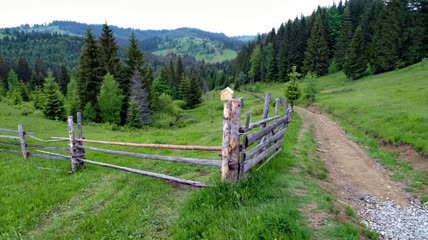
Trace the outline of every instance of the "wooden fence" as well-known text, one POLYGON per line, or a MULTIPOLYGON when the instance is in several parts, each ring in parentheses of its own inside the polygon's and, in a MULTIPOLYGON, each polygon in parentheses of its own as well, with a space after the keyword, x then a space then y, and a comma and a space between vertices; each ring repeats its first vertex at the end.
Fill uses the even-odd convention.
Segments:
POLYGON ((238 182, 244 174, 263 161, 259 168, 263 166, 280 153, 284 135, 291 118, 291 110, 285 99, 276 99, 274 116, 268 117, 271 98, 271 94, 267 93, 265 99, 264 110, 260 121, 251 124, 251 113, 247 111, 245 125, 241 127, 241 109, 243 102, 242 98, 230 100, 224 104, 223 139, 222 146, 175 145, 167 144, 150 144, 118 142, 84 139, 83 134, 82 117, 80 113, 77 114, 77 138, 74 132, 74 123, 72 115, 68 117, 68 138, 54 137, 50 140, 38 139, 33 132, 25 132, 22 125, 18 125, 18 130, 0 128, 0 132, 12 132, 18 136, 6 135, 0 135, 0 138, 18 140, 20 143, 0 141, 0 145, 12 147, 20 147, 22 151, 0 148, 0 151, 21 154, 26 161, 30 156, 50 159, 67 160, 71 162, 71 174, 86 163, 120 170, 142 175, 154 177, 203 188, 207 184, 166 175, 92 160, 85 158, 85 151, 93 151, 122 156, 155 160, 185 163, 217 167, 221 167, 221 176, 224 181, 238 182), (83 143, 92 143, 104 145, 112 145, 143 148, 208 151, 221 151, 221 160, 205 159, 171 156, 147 154, 113 150, 88 146, 83 143), (68 142, 68 147, 49 146, 26 144, 26 137, 48 144, 54 142, 68 142), (279 102, 283 102, 284 114, 279 116, 279 102), (52 150, 70 153, 67 155, 44 151, 52 150), (36 149, 36 153, 30 152, 29 149, 36 149))

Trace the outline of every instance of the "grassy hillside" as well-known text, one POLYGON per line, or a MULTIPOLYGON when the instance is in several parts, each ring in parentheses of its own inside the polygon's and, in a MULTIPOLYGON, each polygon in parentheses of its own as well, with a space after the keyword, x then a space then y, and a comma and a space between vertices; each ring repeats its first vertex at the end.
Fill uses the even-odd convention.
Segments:
MULTIPOLYGON (((358 224, 345 222, 337 214, 346 210, 334 204, 333 197, 316 183, 317 175, 307 174, 326 170, 320 163, 310 165, 310 169, 303 163, 316 155, 316 146, 309 131, 301 141, 297 138, 302 122, 296 115, 287 133, 283 152, 265 168, 252 174, 249 181, 237 186, 223 184, 199 190, 187 188, 156 179, 89 165, 84 169, 71 175, 66 173, 70 166, 70 162, 31 158, 25 162, 20 155, 0 153, 0 180, 3 186, 0 190, 0 239, 26 238, 39 239, 126 239, 197 239, 201 238, 216 239, 258 239, 263 237, 282 239, 307 239, 312 236, 319 239, 357 239, 360 234, 358 224), (313 211, 324 212, 327 224, 318 229, 310 229, 304 210, 309 206, 317 206, 313 211)), ((84 134, 86 138, 133 142, 211 145, 220 145, 222 136, 222 119, 223 103, 218 100, 219 94, 215 92, 206 96, 203 104, 196 109, 185 111, 183 118, 187 126, 169 130, 153 129, 112 131, 110 125, 97 125, 84 123, 84 134)), ((111 156, 87 151, 86 158, 156 172, 165 173, 184 178, 217 184, 220 176, 219 170, 215 168, 111 156)), ((0 120, 2 128, 15 128, 21 122, 27 131, 36 132, 38 137, 46 139, 51 136, 67 136, 67 123, 43 119, 39 111, 23 117, 19 110, 0 102, 0 120)), ((218 153, 140 149, 145 153, 170 154, 192 157, 218 159, 218 153)), ((262 101, 249 94, 236 93, 246 99, 243 111, 252 111, 256 119, 260 118, 262 101)), ((125 147, 111 147, 120 150, 131 150, 125 147)))
MULTIPOLYGON (((315 104, 319 106, 324 110, 329 112, 376 137, 382 138, 388 142, 396 144, 410 144, 423 154, 428 154, 428 60, 399 70, 377 75, 370 76, 354 81, 347 79, 343 72, 339 72, 322 77, 316 80, 316 84, 320 91, 315 104)), ((270 91, 277 96, 283 95, 285 87, 283 83, 268 84, 259 83, 247 87, 248 90, 263 93, 261 92, 270 91)))

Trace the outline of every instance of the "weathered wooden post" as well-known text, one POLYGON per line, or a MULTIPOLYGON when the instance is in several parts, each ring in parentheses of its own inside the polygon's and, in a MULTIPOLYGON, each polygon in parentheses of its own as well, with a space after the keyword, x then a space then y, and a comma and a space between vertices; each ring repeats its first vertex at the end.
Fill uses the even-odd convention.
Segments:
POLYGON ((275 103, 275 109, 274 116, 277 116, 279 113, 279 100, 280 102, 279 98, 276 98, 275 103))
POLYGON ((241 103, 240 99, 233 99, 225 103, 224 110, 223 140, 222 159, 222 180, 226 181, 235 182, 239 181, 241 164, 240 161, 240 125, 241 103))
POLYGON ((20 141, 20 144, 24 160, 27 160, 28 158, 28 153, 26 147, 27 146, 25 142, 25 133, 22 125, 20 125, 22 124, 18 125, 18 133, 20 141))
POLYGON ((71 173, 77 170, 78 166, 78 161, 76 156, 77 154, 77 150, 76 143, 75 139, 74 134, 73 117, 69 115, 68 120, 69 139, 70 143, 69 143, 71 158, 71 173))
POLYGON ((241 151, 240 167, 240 171, 241 177, 244 172, 244 168, 246 157, 246 151, 248 139, 247 140, 249 125, 250 125, 251 117, 251 111, 248 111, 246 114, 246 119, 245 126, 242 132, 243 136, 243 142, 242 146, 241 151))
MULTIPOLYGON (((83 139, 82 119, 82 115, 81 112, 77 112, 77 125, 78 135, 78 139, 83 139)), ((84 156, 83 142, 82 141, 78 141, 77 144, 78 148, 77 151, 79 155, 79 157, 83 158, 84 156)), ((80 166, 83 166, 84 164, 84 162, 83 161, 79 161, 80 166)))

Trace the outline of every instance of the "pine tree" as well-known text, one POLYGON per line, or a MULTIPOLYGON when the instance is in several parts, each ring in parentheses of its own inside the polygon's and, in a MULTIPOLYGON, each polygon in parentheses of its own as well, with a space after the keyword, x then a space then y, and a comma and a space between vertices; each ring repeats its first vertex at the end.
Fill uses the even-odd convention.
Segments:
POLYGON ((138 104, 134 97, 131 97, 129 103, 129 105, 127 115, 127 125, 134 128, 141 128, 142 126, 141 118, 141 114, 139 110, 138 104))
POLYGON ((76 76, 72 75, 70 79, 70 81, 67 86, 67 94, 65 100, 65 105, 64 105, 67 116, 75 116, 77 112, 81 109, 80 99, 79 96, 77 83, 76 76))
POLYGON ((107 73, 103 80, 101 87, 100 92, 97 99, 98 100, 99 108, 101 113, 101 117, 103 122, 107 122, 115 124, 119 124, 121 119, 120 120, 120 115, 122 104, 123 96, 119 87, 119 85, 115 80, 113 76, 109 73, 107 73))
POLYGON ((348 78, 353 79, 357 79, 361 77, 365 74, 367 68, 368 60, 364 54, 366 44, 364 40, 364 34, 361 26, 357 27, 357 28, 352 40, 348 51, 345 58, 345 62, 343 68, 345 73, 348 78))
POLYGON ((351 18, 350 11, 349 7, 346 7, 344 11, 344 12, 341 29, 337 42, 335 49, 335 56, 336 66, 338 70, 342 70, 345 58, 346 53, 349 47, 350 43, 352 39, 352 23, 351 18))
POLYGON ((12 92, 17 89, 18 89, 19 83, 18 77, 16 73, 11 69, 8 73, 7 82, 7 86, 8 92, 12 92))
POLYGON ((45 116, 50 119, 61 119, 64 117, 64 113, 63 102, 64 97, 61 92, 59 86, 55 81, 52 75, 52 73, 49 73, 47 79, 46 77, 45 82, 43 87, 44 101, 43 108, 42 110, 45 116))
MULTIPOLYGON (((0 56, 0 79, 3 79, 1 80, 6 81, 7 77, 8 77, 9 70, 10 70, 9 66, 5 60, 0 56)), ((5 86, 6 84, 6 83, 5 81, 5 86)))
POLYGON ((304 69, 306 73, 310 71, 320 76, 327 74, 329 65, 329 51, 327 43, 325 30, 324 27, 324 22, 321 15, 317 15, 314 25, 311 31, 311 36, 308 42, 308 46, 306 50, 305 54, 304 69))
POLYGON ((253 52, 250 59, 250 68, 248 73, 250 80, 251 83, 257 82, 261 81, 262 61, 262 50, 259 44, 253 51, 253 52))
POLYGON ((112 29, 105 23, 102 28, 102 32, 101 36, 99 40, 100 44, 100 56, 101 64, 103 65, 105 73, 109 73, 113 75, 118 80, 122 75, 122 68, 118 54, 119 48, 115 40, 112 29))
POLYGON ((263 80, 267 82, 271 82, 276 80, 277 78, 276 74, 277 72, 276 60, 274 50, 273 44, 272 43, 268 43, 268 44, 264 49, 264 69, 264 76, 263 80))
POLYGON ((18 76, 18 78, 24 82, 24 83, 28 83, 31 79, 32 71, 26 59, 22 57, 20 57, 17 62, 16 66, 16 72, 18 76))
POLYGON ((188 96, 188 107, 192 109, 202 102, 202 93, 200 85, 200 82, 197 76, 193 75, 190 80, 190 86, 188 96))
POLYGON ((60 87, 60 89, 63 94, 66 93, 68 82, 69 84, 70 78, 67 68, 65 64, 61 64, 60 67, 59 76, 58 81, 57 81, 60 87))
POLYGON ((131 79, 131 86, 130 99, 134 99, 137 103, 138 109, 139 112, 141 117, 140 119, 142 124, 146 125, 150 124, 150 106, 149 97, 146 86, 145 87, 145 82, 140 72, 136 69, 131 79))
POLYGON ((38 58, 35 63, 34 68, 34 74, 32 78, 32 85, 33 87, 40 86, 42 85, 44 80, 47 76, 47 72, 43 62, 40 58, 38 58))
POLYGON ((92 31, 88 29, 85 35, 84 40, 84 45, 81 51, 80 62, 78 70, 78 75, 79 77, 77 82, 78 86, 79 93, 81 106, 83 108, 87 103, 91 103, 92 107, 96 105, 96 98, 98 94, 102 79, 102 75, 103 68, 100 61, 100 51, 92 31))

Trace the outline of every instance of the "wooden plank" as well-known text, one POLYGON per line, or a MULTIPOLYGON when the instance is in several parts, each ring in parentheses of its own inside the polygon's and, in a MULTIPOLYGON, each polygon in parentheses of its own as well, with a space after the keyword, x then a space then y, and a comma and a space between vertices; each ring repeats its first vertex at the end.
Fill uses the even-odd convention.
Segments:
POLYGON ((69 140, 69 138, 64 138, 53 140, 44 140, 31 135, 28 135, 28 137, 41 142, 48 142, 46 143, 55 142, 68 142, 69 140))
POLYGON ((163 174, 155 173, 131 168, 119 166, 111 164, 94 161, 86 159, 79 159, 79 160, 90 164, 111 168, 116 169, 133 173, 148 176, 162 179, 180 183, 197 187, 206 187, 210 185, 208 185, 200 182, 183 179, 178 178, 163 174))
POLYGON ((25 135, 23 126, 21 124, 19 125, 18 126, 18 133, 20 141, 21 151, 22 151, 23 159, 26 160, 28 159, 28 153, 26 147, 25 138, 24 134, 25 135))
POLYGON ((249 125, 248 130, 249 131, 253 129, 269 122, 277 119, 281 117, 278 115, 274 116, 269 118, 263 119, 257 122, 253 123, 249 125))
POLYGON ((280 147, 284 140, 283 139, 279 141, 278 142, 267 149, 259 155, 256 157, 250 160, 245 162, 244 171, 245 172, 247 172, 253 167, 261 161, 265 159, 268 155, 275 151, 276 149, 280 147))
POLYGON ((264 148, 265 148, 274 142, 277 141, 283 137, 287 130, 287 128, 284 128, 284 129, 267 139, 264 142, 259 144, 247 152, 245 152, 245 155, 246 159, 250 158, 259 152, 264 148))
MULTIPOLYGON (((67 148, 58 147, 52 146, 44 146, 29 144, 27 144, 27 148, 47 149, 51 150, 64 151, 68 152, 70 150, 67 148)), ((20 146, 20 143, 4 142, 0 141, 0 145, 11 146, 20 146)))
POLYGON ((194 158, 178 157, 172 156, 154 155, 138 153, 135 153, 120 151, 111 150, 98 148, 86 146, 83 146, 83 149, 89 150, 106 153, 116 155, 132 157, 148 159, 155 160, 167 161, 176 162, 189 163, 201 165, 212 166, 221 166, 222 162, 223 161, 217 160, 200 159, 194 158))
POLYGON ((282 98, 281 101, 283 105, 284 114, 287 114, 288 110, 287 99, 286 98, 282 98))
POLYGON ((64 157, 51 155, 45 154, 29 153, 30 158, 31 157, 35 157, 47 159, 62 160, 69 161, 70 157, 64 157))
MULTIPOLYGON (((80 139, 74 139, 78 142, 97 143, 99 144, 110 145, 124 146, 131 147, 153 148, 164 149, 188 150, 214 151, 222 151, 222 147, 216 146, 209 146, 187 145, 182 145, 160 144, 150 144, 132 143, 118 142, 106 141, 94 140, 84 139, 78 138, 80 139)), ((55 139, 59 139, 63 140, 68 138, 56 137, 51 137, 55 139)))
POLYGON ((275 110, 274 114, 275 116, 279 115, 279 100, 280 102, 279 98, 276 98, 275 101, 275 110))
POLYGON ((275 153, 272 155, 264 162, 256 169, 256 171, 260 170, 263 166, 267 165, 268 162, 269 164, 269 162, 280 154, 282 150, 280 147, 279 149, 277 149, 275 153))
POLYGON ((224 103, 223 120, 223 128, 222 149, 222 157, 221 174, 222 174, 221 178, 224 182, 225 181, 229 173, 229 165, 230 157, 229 152, 229 147, 231 128, 230 121, 231 123, 231 101, 229 101, 224 103))
MULTIPOLYGON (((264 107, 262 115, 262 119, 267 119, 269 110, 271 97, 271 93, 269 92, 267 92, 265 98, 264 107)), ((263 128, 266 126, 266 123, 265 123, 260 126, 263 128)))
POLYGON ((22 154, 22 152, 20 151, 15 150, 5 149, 0 148, 0 152, 5 152, 17 154, 22 154))
POLYGON ((69 149, 71 157, 71 171, 73 172, 77 170, 78 166, 78 161, 76 157, 75 157, 77 154, 77 149, 74 135, 73 118, 72 116, 69 116, 67 122, 68 122, 69 140, 69 149))
MULTIPOLYGON (((240 168, 241 168, 240 171, 242 174, 244 171, 244 163, 246 158, 245 154, 246 148, 247 142, 246 144, 248 132, 249 131, 245 130, 243 134, 243 142, 241 151, 240 168)), ((246 120, 244 129, 247 129, 248 129, 250 124, 251 118, 251 111, 248 111, 246 114, 246 120)))
POLYGON ((284 116, 278 120, 267 127, 263 128, 260 130, 249 135, 248 135, 247 139, 248 138, 247 146, 251 145, 252 144, 259 139, 260 139, 274 129, 285 123, 288 117, 289 116, 284 116))

